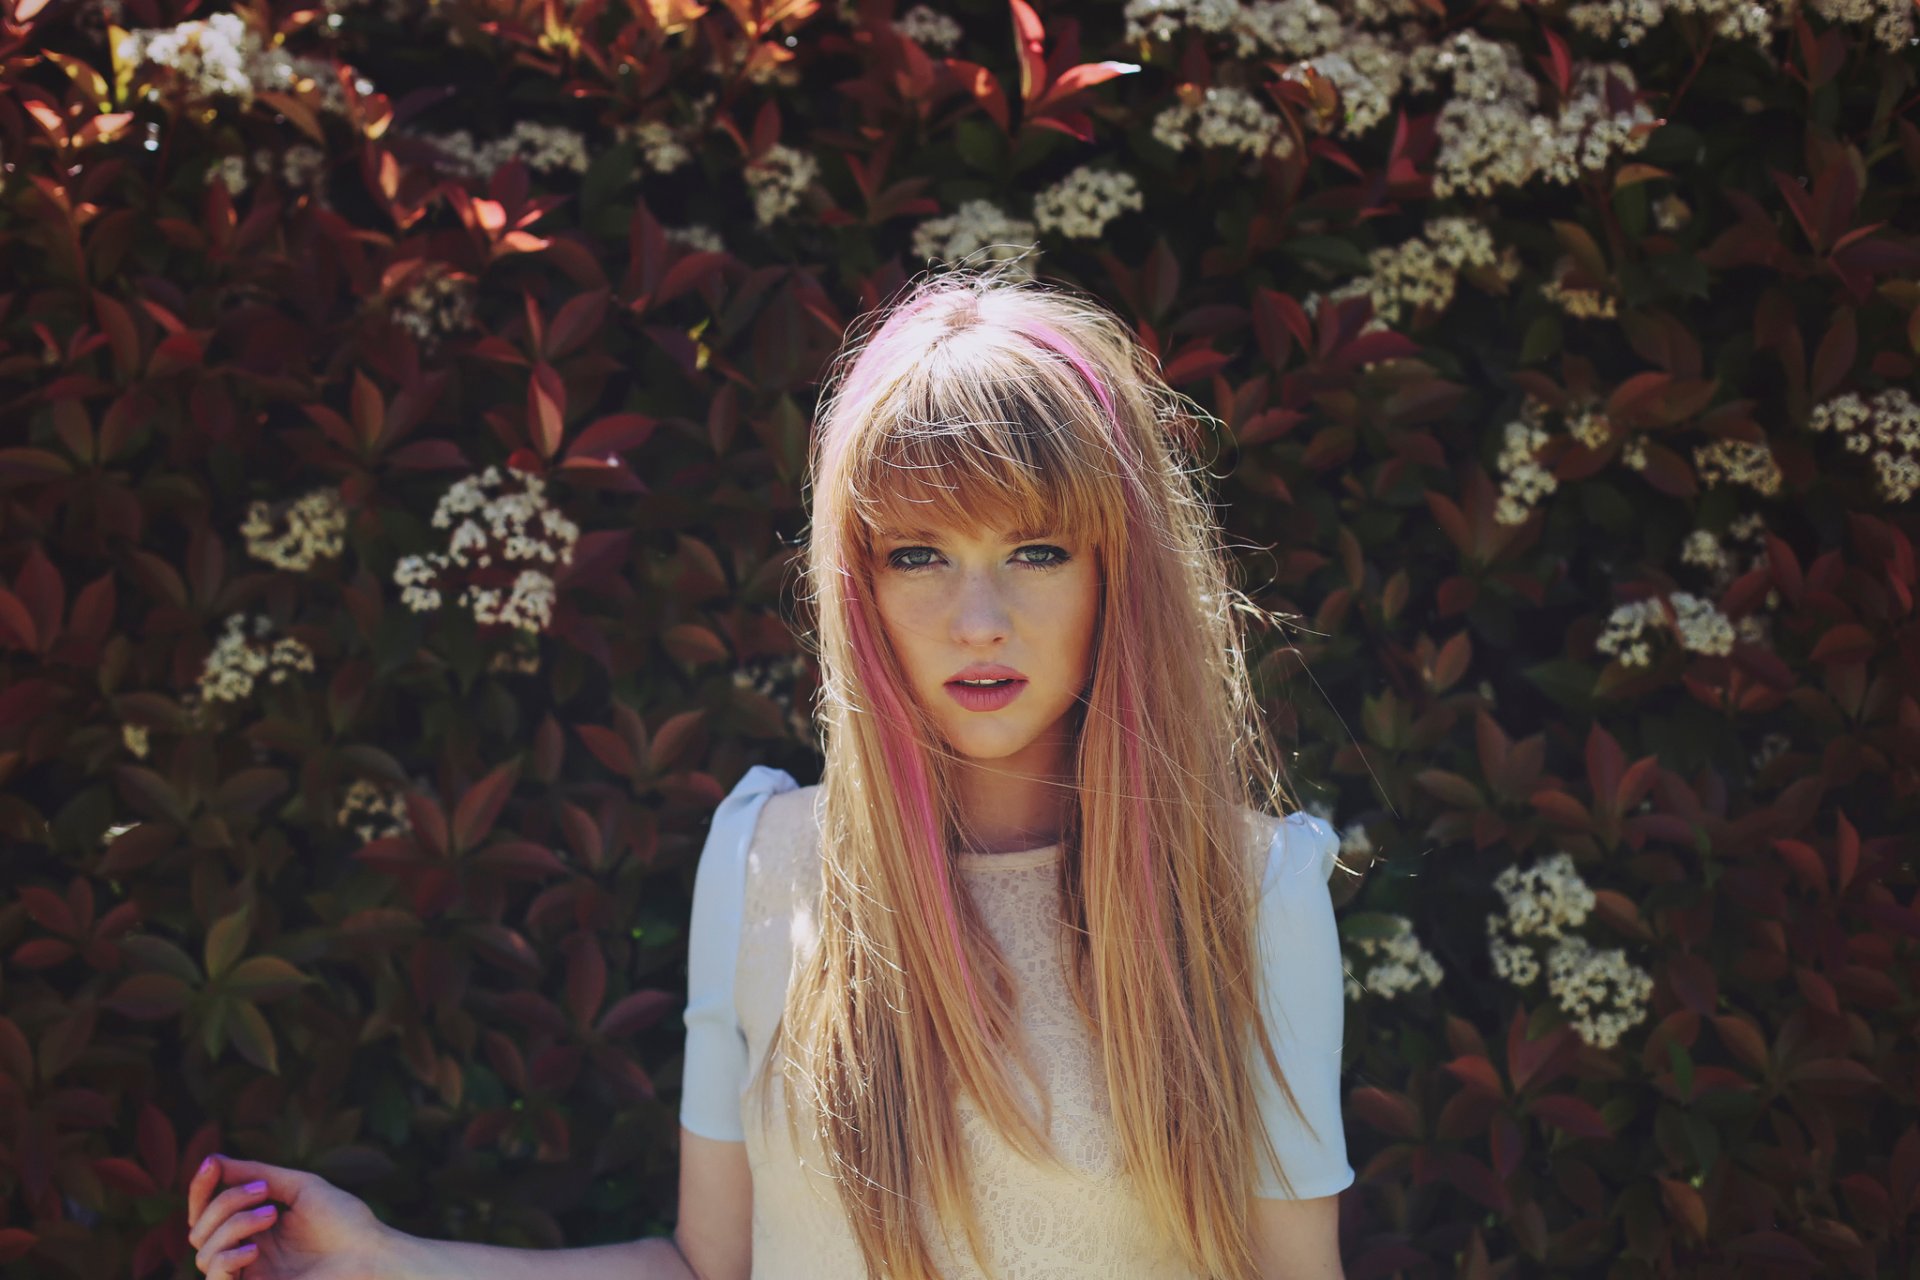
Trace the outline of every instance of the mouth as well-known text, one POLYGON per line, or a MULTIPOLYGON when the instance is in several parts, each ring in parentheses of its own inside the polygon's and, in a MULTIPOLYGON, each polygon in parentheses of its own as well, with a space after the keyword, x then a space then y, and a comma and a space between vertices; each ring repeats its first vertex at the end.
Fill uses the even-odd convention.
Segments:
POLYGON ((1011 703, 1024 689, 1028 682, 1024 678, 1009 677, 976 681, 950 680, 943 686, 951 697, 964 708, 976 711, 992 711, 1011 703))

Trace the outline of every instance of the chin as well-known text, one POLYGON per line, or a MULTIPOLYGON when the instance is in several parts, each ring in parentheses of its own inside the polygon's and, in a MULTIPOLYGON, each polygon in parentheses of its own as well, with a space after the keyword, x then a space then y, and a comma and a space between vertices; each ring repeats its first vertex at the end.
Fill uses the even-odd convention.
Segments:
POLYGON ((985 732, 976 727, 970 731, 960 732, 947 731, 947 739, 955 753, 968 758, 982 760, 1001 759, 1015 754, 1032 742, 1035 735, 1016 731, 998 732, 985 732))

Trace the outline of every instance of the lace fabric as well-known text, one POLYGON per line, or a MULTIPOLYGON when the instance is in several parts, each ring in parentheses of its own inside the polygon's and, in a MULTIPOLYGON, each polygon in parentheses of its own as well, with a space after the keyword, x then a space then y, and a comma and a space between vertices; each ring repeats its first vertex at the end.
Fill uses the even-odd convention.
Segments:
MULTIPOLYGON (((1020 1033, 1051 1099, 1051 1139, 1070 1169, 1054 1170, 1028 1161, 1003 1142, 964 1094, 955 1103, 989 1266, 1003 1280, 1063 1280, 1093 1276, 1193 1280, 1194 1274, 1164 1241, 1150 1233, 1144 1209, 1119 1174, 1109 1109, 1094 1041, 1078 1018, 1067 983, 1055 870, 1058 846, 1016 853, 960 857, 962 880, 1016 976, 1020 1033)), ((795 789, 787 775, 765 769, 751 782, 765 798, 750 810, 737 810, 739 870, 711 880, 741 892, 731 992, 737 1035, 721 1037, 710 1024, 696 1047, 694 1007, 717 1010, 719 991, 690 991, 687 1078, 708 1077, 702 1107, 683 1105, 683 1120, 698 1132, 744 1140, 753 1180, 753 1280, 845 1280, 862 1274, 859 1254, 825 1169, 824 1153, 804 1124, 800 1150, 788 1139, 783 1092, 772 1080, 763 1119, 758 1087, 746 1094, 748 1064, 761 1064, 782 1008, 794 962, 813 938, 819 878, 816 788, 795 789), (740 1104, 731 1116, 718 1110, 729 1095, 740 1104)), ((1288 827, 1311 829, 1314 856, 1293 867, 1270 855, 1266 896, 1301 901, 1312 912, 1295 921, 1264 910, 1267 946, 1286 951, 1294 937, 1313 938, 1306 1014, 1289 999, 1282 1018, 1300 1031, 1274 1030, 1288 1079, 1320 1134, 1312 1140, 1273 1094, 1263 1111, 1299 1197, 1332 1194, 1353 1182, 1340 1127, 1338 1083, 1341 977, 1326 885, 1333 833, 1320 821, 1298 813, 1273 829, 1273 851, 1283 852, 1288 827), (1330 1024, 1324 1006, 1330 990, 1335 1003, 1330 1024)), ((942 1277, 985 1280, 962 1236, 946 1241, 930 1206, 921 1206, 922 1221, 942 1277)), ((1015 1072, 1016 1085, 1035 1116, 1043 1113, 1023 1076, 1015 1072)), ((718 987, 720 965, 704 964, 707 985, 718 987)), ((719 915, 709 900, 706 923, 720 932, 719 915)), ((1270 1176, 1262 1179, 1261 1194, 1282 1195, 1270 1176)), ((717 940, 695 938, 696 950, 717 940)))

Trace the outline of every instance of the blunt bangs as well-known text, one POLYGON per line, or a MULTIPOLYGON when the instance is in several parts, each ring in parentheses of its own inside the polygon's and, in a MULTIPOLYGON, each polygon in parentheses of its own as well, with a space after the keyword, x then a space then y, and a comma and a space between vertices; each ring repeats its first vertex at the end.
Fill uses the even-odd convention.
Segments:
POLYGON ((979 376, 952 379, 935 392, 932 378, 909 378, 886 403, 875 404, 862 429, 867 438, 852 454, 847 490, 862 546, 884 529, 908 530, 940 526, 1048 531, 1077 543, 1118 549, 1123 533, 1120 464, 1104 441, 1110 429, 1088 416, 1101 412, 1091 400, 1044 394, 1053 387, 1029 383, 1012 394, 979 376))

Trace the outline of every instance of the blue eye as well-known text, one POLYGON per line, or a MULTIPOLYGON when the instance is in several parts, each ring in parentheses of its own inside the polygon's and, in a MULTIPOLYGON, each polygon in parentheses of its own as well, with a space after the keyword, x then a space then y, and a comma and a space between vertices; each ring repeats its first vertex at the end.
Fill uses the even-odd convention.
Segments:
MULTIPOLYGON (((1017 549, 1014 556, 1023 557, 1026 552, 1041 552, 1047 554, 1045 559, 1020 559, 1016 562, 1031 569, 1050 569, 1066 563, 1072 558, 1069 552, 1057 546, 1042 544, 1031 544, 1017 549)), ((927 547, 907 547, 895 550, 887 558, 888 565, 894 569, 909 572, 932 567, 932 561, 909 560, 905 558, 924 555, 937 557, 937 552, 927 547)))

